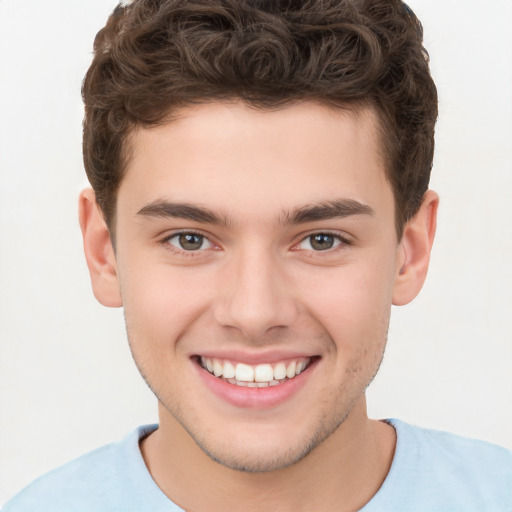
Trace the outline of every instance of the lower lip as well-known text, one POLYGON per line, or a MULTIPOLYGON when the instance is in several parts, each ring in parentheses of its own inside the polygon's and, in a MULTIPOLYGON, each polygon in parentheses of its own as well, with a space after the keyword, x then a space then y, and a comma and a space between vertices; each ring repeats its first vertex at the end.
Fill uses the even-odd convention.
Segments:
POLYGON ((306 384, 319 360, 314 360, 301 374, 278 385, 260 388, 254 388, 239 386, 230 383, 220 378, 214 376, 204 369, 196 361, 195 366, 197 367, 200 377, 208 388, 216 395, 225 401, 237 407, 253 409, 262 409, 274 407, 290 399, 306 384))

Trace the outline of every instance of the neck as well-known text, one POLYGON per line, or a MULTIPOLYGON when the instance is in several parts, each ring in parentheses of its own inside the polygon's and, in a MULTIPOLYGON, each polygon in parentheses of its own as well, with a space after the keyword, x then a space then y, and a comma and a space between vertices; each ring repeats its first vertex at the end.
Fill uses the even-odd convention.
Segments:
POLYGON ((251 512, 259 512, 263 509, 278 512, 293 512, 314 510, 339 512, 359 509, 373 497, 382 484, 390 468, 395 446, 395 433, 393 428, 385 423, 369 420, 366 413, 366 403, 363 396, 336 431, 299 462, 283 469, 265 473, 246 473, 233 470, 211 460, 167 411, 160 406, 160 428, 141 442, 141 451, 147 466, 155 482, 168 497, 182 508, 196 512, 223 512, 230 509, 251 512))

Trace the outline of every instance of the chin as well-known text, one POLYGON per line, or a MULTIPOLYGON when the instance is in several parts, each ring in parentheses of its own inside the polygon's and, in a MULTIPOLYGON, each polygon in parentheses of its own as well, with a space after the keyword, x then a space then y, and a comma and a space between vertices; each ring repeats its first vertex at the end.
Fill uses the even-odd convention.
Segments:
POLYGON ((189 432, 197 445, 212 460, 226 467, 236 471, 251 473, 266 473, 281 470, 298 463, 308 455, 337 429, 337 424, 332 429, 322 426, 309 433, 295 430, 294 435, 290 435, 290 430, 294 427, 282 428, 278 435, 272 435, 272 432, 257 432, 243 433, 244 429, 242 428, 239 436, 224 434, 221 439, 199 438, 193 432, 189 432))
POLYGON ((280 470, 293 465, 297 463, 307 456, 315 446, 305 446, 276 450, 267 448, 262 450, 251 447, 251 449, 237 449, 231 445, 229 451, 218 449, 209 450, 208 447, 198 443, 203 452, 214 461, 230 469, 241 472, 252 473, 266 473, 280 470))

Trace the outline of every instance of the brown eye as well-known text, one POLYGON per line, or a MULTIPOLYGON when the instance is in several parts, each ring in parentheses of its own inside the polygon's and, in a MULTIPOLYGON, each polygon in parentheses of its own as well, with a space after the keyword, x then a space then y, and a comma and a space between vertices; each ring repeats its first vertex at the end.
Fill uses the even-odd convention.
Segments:
POLYGON ((203 237, 199 235, 193 234, 183 234, 179 236, 179 243, 181 247, 186 250, 196 250, 200 249, 203 242, 203 237))
POLYGON ((313 249, 318 250, 324 250, 332 248, 334 245, 334 237, 330 235, 322 234, 318 234, 310 237, 311 241, 310 242, 313 249))
POLYGON ((302 249, 317 251, 323 251, 331 249, 341 244, 342 242, 340 237, 326 233, 316 233, 318 234, 311 235, 307 237, 299 244, 299 248, 302 249))
POLYGON ((174 235, 168 239, 168 243, 177 249, 184 251, 197 251, 203 249, 207 249, 212 247, 212 243, 205 237, 199 234, 195 233, 179 233, 174 235))

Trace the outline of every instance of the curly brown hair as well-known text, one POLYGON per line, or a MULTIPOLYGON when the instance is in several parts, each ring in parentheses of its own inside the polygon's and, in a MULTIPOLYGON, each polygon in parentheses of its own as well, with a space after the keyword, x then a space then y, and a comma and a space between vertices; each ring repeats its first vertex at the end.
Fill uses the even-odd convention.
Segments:
POLYGON ((315 101, 336 107, 369 106, 377 112, 380 124, 380 135, 387 176, 395 196, 397 233, 401 235, 404 224, 418 209, 428 185, 433 158, 435 124, 437 116, 437 91, 428 68, 428 55, 422 44, 423 30, 420 22, 409 7, 399 0, 136 0, 129 5, 117 7, 95 39, 93 61, 84 79, 82 94, 85 107, 83 146, 85 169, 108 225, 113 228, 117 192, 129 158, 128 136, 137 125, 149 126, 167 122, 177 108, 196 103, 238 99, 258 108, 275 108, 295 101, 315 101))

